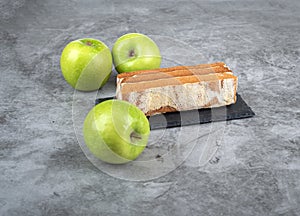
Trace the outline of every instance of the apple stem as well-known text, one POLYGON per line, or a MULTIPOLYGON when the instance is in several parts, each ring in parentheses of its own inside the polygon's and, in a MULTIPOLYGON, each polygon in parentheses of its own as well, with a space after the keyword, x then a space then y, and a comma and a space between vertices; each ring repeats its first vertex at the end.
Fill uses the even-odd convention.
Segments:
POLYGON ((88 41, 86 43, 87 46, 92 46, 92 42, 88 41))
POLYGON ((129 53, 129 57, 134 57, 135 55, 135 54, 134 50, 130 50, 129 53))
POLYGON ((136 132, 132 132, 130 135, 131 142, 135 142, 137 139, 140 140, 143 138, 137 133, 136 132))

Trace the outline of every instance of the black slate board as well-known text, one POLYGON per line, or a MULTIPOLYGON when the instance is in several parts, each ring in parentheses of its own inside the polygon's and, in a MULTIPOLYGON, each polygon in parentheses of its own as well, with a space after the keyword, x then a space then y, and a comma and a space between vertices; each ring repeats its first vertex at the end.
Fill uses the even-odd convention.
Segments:
MULTIPOLYGON (((237 100, 235 104, 230 105, 223 107, 194 110, 179 112, 173 112, 162 114, 155 115, 148 118, 150 123, 151 130, 157 129, 177 127, 189 125, 208 123, 212 122, 221 121, 225 121, 252 117, 256 114, 252 110, 246 103, 238 93, 237 96, 237 100)), ((112 96, 107 98, 100 98, 96 99, 95 103, 96 105, 106 100, 114 99, 112 96)))

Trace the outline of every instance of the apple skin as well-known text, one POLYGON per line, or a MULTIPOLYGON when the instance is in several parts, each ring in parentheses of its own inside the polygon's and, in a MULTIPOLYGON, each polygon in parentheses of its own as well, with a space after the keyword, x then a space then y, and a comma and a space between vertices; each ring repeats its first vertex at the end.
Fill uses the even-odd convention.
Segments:
POLYGON ((114 45, 112 50, 113 60, 116 69, 118 73, 130 72, 140 70, 156 69, 160 67, 161 61, 161 56, 160 51, 158 47, 154 41, 145 35, 137 33, 128 33, 118 38, 114 45))
POLYGON ((107 100, 93 107, 88 114, 84 122, 83 132, 85 143, 93 155, 105 162, 113 164, 121 164, 129 162, 137 158, 142 152, 147 144, 150 132, 150 128, 149 121, 141 110, 128 102, 120 100, 107 100))
POLYGON ((105 84, 108 80, 110 76, 112 69, 112 58, 110 50, 104 43, 98 40, 91 38, 83 38, 70 42, 64 49, 61 55, 60 62, 61 70, 64 77, 67 82, 74 88, 78 90, 85 91, 92 91, 97 90, 105 84))

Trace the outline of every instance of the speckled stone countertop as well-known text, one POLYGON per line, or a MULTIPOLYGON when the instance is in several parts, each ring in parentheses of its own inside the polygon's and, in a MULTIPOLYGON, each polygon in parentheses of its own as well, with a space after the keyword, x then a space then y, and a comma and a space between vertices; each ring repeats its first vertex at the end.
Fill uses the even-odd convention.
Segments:
MULTIPOLYGON (((277 0, 261 1, 257 0, 233 1, 224 0, 178 1, 139 1, 53 0, 0 0, 0 7, 0 129, 0 215, 168 215, 265 215, 300 215, 300 87, 300 0, 281 1, 277 0), (157 41, 164 58, 163 66, 169 65, 225 61, 239 78, 239 92, 257 115, 253 118, 164 130, 152 131, 148 148, 141 157, 155 164, 146 168, 133 163, 125 166, 108 167, 88 159, 81 148, 80 122, 96 96, 91 94, 76 93, 63 79, 59 65, 60 54, 65 45, 72 40, 84 37, 92 37, 102 40, 111 48, 117 37, 129 32, 140 32, 150 36, 157 41)), ((113 94, 115 71, 108 84, 97 95, 113 94)))

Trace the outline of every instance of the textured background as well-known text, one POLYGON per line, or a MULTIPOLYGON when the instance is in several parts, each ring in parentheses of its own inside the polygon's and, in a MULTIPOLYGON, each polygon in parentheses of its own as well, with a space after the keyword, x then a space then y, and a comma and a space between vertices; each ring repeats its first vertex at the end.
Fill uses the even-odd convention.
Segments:
POLYGON ((220 0, 182 1, 145 1, 49 0, 0 0, 0 147, 0 215, 185 215, 299 215, 300 209, 300 97, 299 93, 300 69, 300 0, 281 1, 277 0, 261 1, 257 0, 235 1, 220 0), (73 89, 66 84, 60 72, 59 60, 62 49, 71 40, 83 37, 93 37, 101 39, 111 48, 116 38, 128 32, 139 32, 150 35, 161 35, 171 37, 188 44, 203 54, 208 61, 225 61, 239 77, 239 92, 257 114, 254 118, 228 122, 225 126, 223 141, 214 157, 205 166, 197 167, 194 163, 186 162, 170 173, 154 180, 139 182, 126 181, 109 176, 95 168, 84 155, 77 142, 72 121, 72 111, 73 89))

